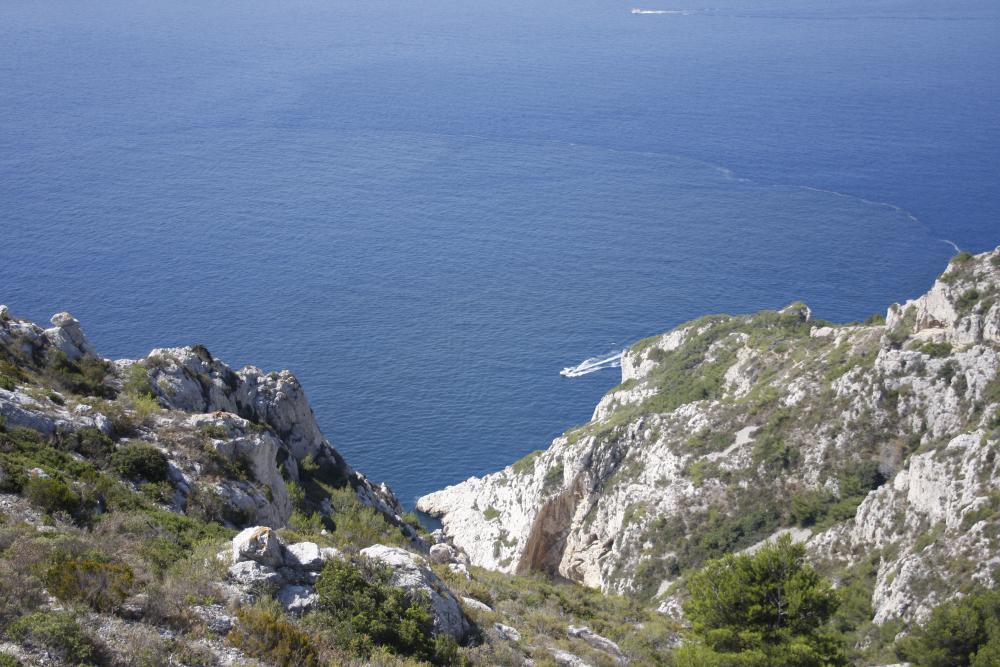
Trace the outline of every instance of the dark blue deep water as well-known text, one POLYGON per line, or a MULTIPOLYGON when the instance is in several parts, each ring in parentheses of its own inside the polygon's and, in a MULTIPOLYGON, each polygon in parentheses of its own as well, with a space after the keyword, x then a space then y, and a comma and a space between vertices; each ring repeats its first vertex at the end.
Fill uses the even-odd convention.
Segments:
POLYGON ((230 364, 292 369, 301 377, 326 433, 356 467, 393 486, 404 499, 510 463, 588 416, 598 397, 618 380, 615 370, 565 380, 558 370, 707 312, 746 312, 804 298, 824 319, 855 320, 925 290, 957 245, 978 252, 1000 243, 1000 6, 993 0, 711 0, 483 0, 1 0, 0 5, 0 302, 35 320, 65 308, 76 314, 104 355, 139 356, 155 346, 202 343, 230 364), (672 12, 636 15, 634 8, 672 12))

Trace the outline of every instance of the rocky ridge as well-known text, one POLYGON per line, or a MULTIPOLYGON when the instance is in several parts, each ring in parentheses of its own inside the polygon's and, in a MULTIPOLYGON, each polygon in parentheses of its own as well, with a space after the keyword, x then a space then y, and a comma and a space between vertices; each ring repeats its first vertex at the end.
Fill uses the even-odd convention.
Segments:
POLYGON ((890 307, 886 316, 844 326, 815 320, 804 303, 742 317, 722 315, 702 318, 633 345, 622 357, 622 383, 600 400, 591 421, 498 473, 470 480, 420 498, 417 508, 441 518, 447 535, 478 566, 513 573, 545 571, 606 591, 637 594, 676 614, 684 575, 707 558, 742 549, 785 531, 806 542, 812 559, 842 586, 857 590, 867 606, 852 623, 904 626, 925 617, 933 605, 962 591, 971 581, 993 586, 1000 557, 1000 488, 996 452, 1000 442, 1000 251, 956 256, 924 297, 890 307))
MULTIPOLYGON (((102 360, 76 320, 68 312, 53 315, 51 329, 12 316, 7 306, 0 306, 0 344, 16 356, 4 365, 11 375, 28 381, 30 374, 77 373, 73 364, 83 363, 104 378, 90 389, 101 396, 77 396, 70 392, 40 392, 27 382, 0 387, 0 414, 9 426, 30 428, 48 436, 69 434, 93 428, 108 436, 144 441, 161 449, 170 460, 170 477, 174 487, 173 508, 182 512, 200 491, 199 501, 211 506, 223 522, 238 526, 257 524, 278 527, 286 525, 293 511, 287 485, 340 487, 349 484, 362 502, 378 510, 419 542, 416 532, 403 521, 403 508, 387 485, 376 485, 348 465, 321 432, 307 398, 296 377, 288 371, 266 373, 250 365, 236 372, 201 346, 153 349, 144 359, 102 360), (129 384, 146 400, 143 417, 122 427, 127 410, 106 400, 129 391, 129 384)), ((331 507, 323 504, 320 492, 314 509, 328 515, 331 507)))

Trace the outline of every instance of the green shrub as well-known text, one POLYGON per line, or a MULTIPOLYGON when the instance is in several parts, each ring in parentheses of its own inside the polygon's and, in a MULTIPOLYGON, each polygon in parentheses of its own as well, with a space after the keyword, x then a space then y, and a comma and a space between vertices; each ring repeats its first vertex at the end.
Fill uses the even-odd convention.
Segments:
POLYGON ((959 251, 950 261, 950 263, 963 264, 974 258, 973 255, 967 251, 959 251))
POLYGON ((952 347, 950 343, 944 342, 927 342, 920 346, 919 351, 933 358, 941 358, 949 356, 952 351, 952 347))
POLYGON ((115 448, 114 442, 100 431, 94 428, 86 428, 78 431, 70 437, 69 444, 72 449, 86 458, 100 465, 107 465, 115 448))
POLYGON ((383 514, 361 503, 358 499, 356 493, 349 485, 339 489, 333 489, 328 493, 333 511, 331 515, 333 522, 331 537, 335 543, 344 546, 368 545, 379 543, 406 546, 410 543, 399 527, 389 522, 383 514))
POLYGON ((143 495, 154 503, 161 504, 167 504, 171 503, 174 497, 174 489, 172 485, 166 481, 144 484, 140 490, 143 495))
POLYGON ((65 601, 80 601, 98 611, 107 612, 113 611, 128 595, 134 581, 132 570, 126 565, 110 562, 96 555, 78 557, 62 554, 55 558, 45 573, 44 580, 49 591, 59 599, 65 601))
POLYGON ((42 582, 27 568, 11 562, 9 558, 9 554, 5 554, 7 559, 0 559, 0 629, 13 619, 36 610, 48 601, 49 596, 45 591, 42 582))
POLYGON ((828 622, 838 605, 838 598, 831 585, 805 562, 805 548, 785 536, 775 543, 766 545, 753 554, 728 555, 721 559, 710 561, 690 579, 688 587, 690 596, 683 605, 697 641, 685 645, 678 653, 680 664, 703 665, 758 665, 762 666, 793 665, 797 667, 831 667, 848 663, 828 622))
POLYGON ((49 651, 55 658, 66 664, 78 665, 91 663, 94 653, 93 642, 87 637, 70 612, 39 612, 17 619, 7 629, 7 633, 14 641, 49 651))
POLYGON ((814 489, 794 494, 791 498, 790 507, 792 519, 801 526, 812 526, 825 516, 827 508, 831 503, 831 494, 824 489, 814 489))
POLYGON ((963 293, 959 298, 956 303, 957 310, 960 315, 970 311, 980 299, 982 295, 977 289, 971 288, 963 293))
POLYGON ((387 567, 363 558, 352 561, 335 559, 327 563, 316 586, 324 626, 330 628, 336 645, 346 648, 355 655, 366 658, 378 647, 384 647, 398 654, 442 664, 453 658, 441 654, 452 647, 447 641, 436 641, 433 632, 433 617, 428 599, 423 598, 413 599, 406 591, 391 585, 391 572, 387 567))
POLYGON ((511 465, 512 471, 515 474, 519 475, 533 471, 535 463, 535 461, 539 455, 543 453, 542 450, 536 450, 523 457, 511 465))
POLYGON ((562 487, 564 476, 564 465, 561 458, 546 471, 543 481, 542 493, 546 494, 550 493, 562 487))
POLYGON ((167 457, 157 448, 141 442, 128 442, 112 454, 112 467, 123 477, 134 480, 144 480, 150 482, 160 482, 168 480, 169 467, 167 457))
POLYGON ((6 653, 0 653, 0 667, 23 667, 23 663, 14 656, 10 654, 6 653))
POLYGON ((136 363, 131 366, 128 371, 123 385, 123 389, 126 394, 133 398, 144 397, 155 398, 156 394, 150 381, 147 368, 140 363, 136 363))
POLYGON ((1000 591, 976 591, 960 600, 944 603, 935 608, 925 624, 912 630, 910 635, 900 640, 897 645, 897 652, 900 658, 911 662, 918 667, 994 667, 999 663, 995 661, 1000 654, 1000 591))
POLYGON ((207 488, 195 486, 187 498, 187 503, 185 509, 186 514, 196 520, 204 523, 229 524, 236 526, 244 526, 250 521, 251 517, 237 508, 225 502, 220 495, 207 488))
POLYGON ((14 379, 4 374, 0 374, 0 388, 8 391, 12 391, 16 388, 17 384, 14 379))
POLYGON ((500 517, 500 513, 495 507, 491 505, 484 509, 482 512, 484 519, 488 521, 492 521, 500 517))
POLYGON ((222 424, 210 424, 212 423, 199 426, 198 430, 201 435, 206 438, 217 439, 228 439, 229 435, 227 429, 222 424))
POLYGON ((30 477, 23 487, 23 493, 30 503, 47 513, 64 512, 71 515, 76 514, 80 508, 80 500, 77 494, 65 483, 57 479, 49 477, 30 477))
POLYGON ((248 655, 259 659, 277 667, 316 667, 320 664, 318 654, 309 635, 294 625, 285 617, 280 608, 272 599, 241 610, 237 613, 237 623, 227 640, 234 646, 248 655))
POLYGON ((146 395, 141 395, 130 400, 131 406, 139 423, 144 423, 153 415, 157 413, 161 410, 158 400, 154 397, 146 395))
POLYGON ((111 374, 111 367, 109 363, 103 360, 92 357, 84 357, 75 361, 70 360, 61 350, 51 350, 46 361, 46 373, 50 379, 63 388, 78 395, 108 398, 114 398, 116 394, 114 388, 105 383, 111 374))

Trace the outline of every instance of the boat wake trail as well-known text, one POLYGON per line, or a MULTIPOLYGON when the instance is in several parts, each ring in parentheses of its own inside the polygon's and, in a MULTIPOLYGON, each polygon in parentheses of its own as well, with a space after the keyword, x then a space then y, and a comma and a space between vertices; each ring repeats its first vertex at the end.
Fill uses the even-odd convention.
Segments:
POLYGON ((588 358, 575 366, 563 368, 559 373, 566 377, 578 377, 609 368, 617 368, 621 366, 622 350, 605 356, 588 358))
POLYGON ((631 14, 650 15, 666 15, 689 16, 696 12, 689 10, 663 10, 647 9, 635 8, 631 10, 631 14))

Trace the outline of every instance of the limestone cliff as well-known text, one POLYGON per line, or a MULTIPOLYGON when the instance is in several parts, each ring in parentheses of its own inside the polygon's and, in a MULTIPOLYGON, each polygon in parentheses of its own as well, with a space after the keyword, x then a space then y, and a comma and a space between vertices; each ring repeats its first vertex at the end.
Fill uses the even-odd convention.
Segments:
POLYGON ((1000 443, 1000 249, 983 254, 956 256, 926 295, 861 324, 839 325, 816 321, 803 303, 746 316, 711 315, 635 344, 622 357, 622 383, 601 399, 590 422, 557 438, 547 450, 535 453, 494 474, 469 480, 421 498, 417 508, 441 518, 447 535, 479 566, 510 572, 543 570, 607 591, 634 593, 659 602, 663 611, 674 610, 681 575, 710 557, 747 548, 781 531, 806 541, 815 562, 843 585, 862 587, 875 623, 909 623, 974 580, 990 585, 1000 560, 1000 481, 996 451, 1000 443))

